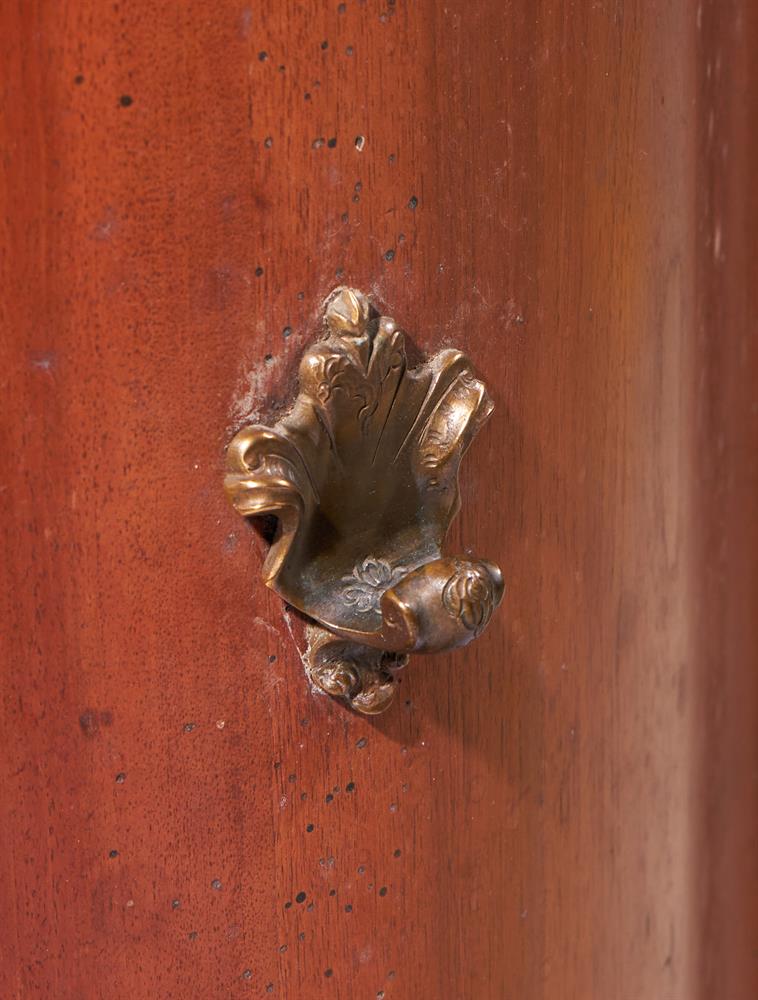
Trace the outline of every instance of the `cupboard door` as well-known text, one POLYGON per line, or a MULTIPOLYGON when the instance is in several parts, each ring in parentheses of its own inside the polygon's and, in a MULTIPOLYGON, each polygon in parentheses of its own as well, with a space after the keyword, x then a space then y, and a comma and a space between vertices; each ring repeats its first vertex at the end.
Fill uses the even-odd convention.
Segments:
POLYGON ((176 4, 28 1, 0 12, 0 149, 3 611, 0 997, 62 1000, 247 997, 501 1000, 505 998, 752 998, 755 994, 755 857, 757 457, 755 298, 755 13, 745 1, 589 4, 490 0, 273 4, 196 0, 176 4), (470 354, 491 390, 496 410, 467 457, 449 551, 488 553, 505 569, 506 597, 484 636, 466 649, 413 660, 392 710, 368 719, 309 689, 303 673, 304 623, 259 581, 266 542, 230 508, 222 489, 226 444, 250 420, 274 421, 291 399, 299 357, 317 333, 324 297, 342 282, 362 289, 430 355, 451 343, 470 354))

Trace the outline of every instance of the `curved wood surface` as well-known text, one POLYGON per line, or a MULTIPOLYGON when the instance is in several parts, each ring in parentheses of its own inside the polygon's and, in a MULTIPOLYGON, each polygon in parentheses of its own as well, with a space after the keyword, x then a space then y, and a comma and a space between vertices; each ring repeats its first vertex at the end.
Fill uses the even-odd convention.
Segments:
POLYGON ((4 998, 286 998, 746 1000, 755 996, 755 858, 757 453, 755 15, 747 2, 593 3, 480 0, 265 4, 202 0, 180 3, 7 2, 0 17, 0 366, 4 403, 0 488, 3 543, 2 804, 0 808, 0 995, 4 998), (224 445, 254 415, 270 418, 291 398, 294 370, 325 296, 340 280, 365 290, 428 351, 451 343, 470 353, 492 389, 497 409, 464 463, 462 518, 455 524, 449 550, 487 552, 505 568, 507 598, 488 631, 473 647, 410 664, 397 708, 372 722, 308 691, 299 656, 303 627, 260 582, 261 544, 223 497, 224 445))

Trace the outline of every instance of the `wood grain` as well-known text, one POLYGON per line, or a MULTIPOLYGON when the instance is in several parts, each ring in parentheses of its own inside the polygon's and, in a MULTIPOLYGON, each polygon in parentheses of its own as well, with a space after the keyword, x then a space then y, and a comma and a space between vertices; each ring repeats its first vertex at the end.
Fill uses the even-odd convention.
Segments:
POLYGON ((758 444, 756 385, 755 15, 745 0, 593 3, 474 0, 270 4, 201 0, 179 4, 14 1, 0 15, 2 358, 3 705, 0 834, 0 995, 4 998, 416 998, 751 999, 755 993, 756 663, 758 444), (472 648, 410 665, 397 710, 370 722, 307 690, 299 656, 303 628, 259 582, 260 542, 226 503, 221 489, 224 448, 235 430, 256 413, 271 419, 290 397, 295 366, 327 292, 342 280, 364 289, 428 351, 450 343, 469 351, 492 389, 497 410, 463 465, 463 515, 454 527, 450 550, 484 552, 503 565, 509 590, 497 620, 472 648))

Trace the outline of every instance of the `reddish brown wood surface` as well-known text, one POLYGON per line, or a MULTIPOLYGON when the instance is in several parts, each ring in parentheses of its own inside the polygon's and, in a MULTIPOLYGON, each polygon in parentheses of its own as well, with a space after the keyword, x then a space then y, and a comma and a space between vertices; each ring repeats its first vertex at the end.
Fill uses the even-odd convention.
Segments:
POLYGON ((128 999, 245 997, 512 1000, 752 998, 755 994, 756 651, 756 276, 755 19, 747 2, 589 3, 483 0, 321 4, 24 2, 2 7, 0 183, 3 607, 0 853, 0 998, 128 999), (463 507, 450 547, 488 554, 504 566, 509 593, 489 631, 468 650, 411 663, 397 708, 370 722, 307 690, 300 661, 301 627, 259 583, 260 546, 221 494, 224 445, 244 419, 282 407, 323 297, 341 280, 365 289, 429 351, 449 342, 470 352, 491 387, 498 408, 464 464, 463 507))

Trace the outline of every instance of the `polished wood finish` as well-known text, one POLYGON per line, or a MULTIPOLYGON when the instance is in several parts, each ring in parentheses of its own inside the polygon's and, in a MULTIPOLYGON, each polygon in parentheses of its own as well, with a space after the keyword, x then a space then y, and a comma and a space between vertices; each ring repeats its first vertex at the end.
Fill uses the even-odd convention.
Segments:
POLYGON ((251 5, 205 0, 177 4, 28 1, 2 7, 0 175, 3 603, 2 810, 0 814, 0 996, 16 998, 326 997, 467 998, 752 998, 755 994, 755 887, 756 579, 756 278, 755 15, 746 0, 545 4, 491 0, 251 5), (477 644, 413 665, 394 710, 371 721, 307 690, 300 661, 303 627, 258 581, 262 543, 223 498, 224 445, 250 418, 276 419, 327 292, 341 280, 364 289, 429 351, 454 342, 475 357, 497 405, 470 456, 451 548, 489 553, 505 568, 506 603, 477 644))

